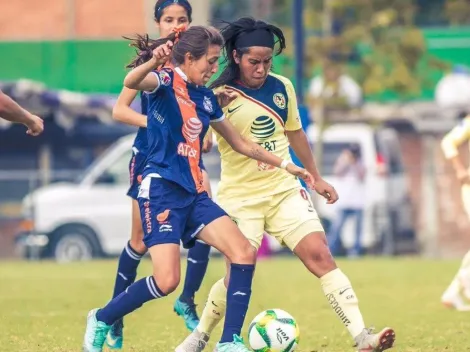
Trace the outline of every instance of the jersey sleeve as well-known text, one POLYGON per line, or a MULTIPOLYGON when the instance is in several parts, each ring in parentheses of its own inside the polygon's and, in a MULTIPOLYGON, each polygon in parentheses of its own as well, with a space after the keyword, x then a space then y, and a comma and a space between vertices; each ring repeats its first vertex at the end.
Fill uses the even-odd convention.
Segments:
POLYGON ((449 159, 453 158, 459 154, 458 147, 463 143, 470 140, 470 117, 466 117, 468 118, 463 119, 458 126, 454 127, 451 131, 446 134, 441 143, 441 147, 446 158, 449 159))
POLYGON ((225 119, 225 116, 223 111, 221 107, 218 102, 217 97, 212 93, 211 101, 212 101, 213 108, 213 112, 210 117, 210 123, 219 122, 225 119))
POLYGON ((285 130, 290 131, 296 131, 302 129, 302 125, 300 117, 299 112, 296 94, 293 85, 289 80, 285 79, 284 82, 287 94, 288 99, 287 112, 287 120, 285 126, 285 130))
POLYGON ((149 91, 144 92, 149 95, 155 94, 160 91, 162 91, 171 86, 172 80, 172 76, 168 70, 164 68, 162 68, 164 69, 151 71, 150 74, 153 74, 156 78, 158 83, 156 88, 154 90, 150 91, 149 91))

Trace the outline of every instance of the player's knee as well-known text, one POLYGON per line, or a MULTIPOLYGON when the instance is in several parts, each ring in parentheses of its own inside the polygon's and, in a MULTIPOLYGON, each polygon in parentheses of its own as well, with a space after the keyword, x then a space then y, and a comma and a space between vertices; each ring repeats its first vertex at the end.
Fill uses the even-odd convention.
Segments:
POLYGON ((252 246, 248 240, 244 240, 240 245, 236 247, 232 247, 232 253, 228 258, 231 263, 240 264, 254 264, 256 261, 256 248, 252 246))
POLYGON ((154 274, 154 278, 158 286, 158 287, 163 294, 168 295, 173 292, 175 291, 178 286, 180 281, 180 277, 179 273, 175 272, 173 273, 168 273, 164 276, 158 277, 154 274))
POLYGON ((145 254, 147 251, 148 250, 141 237, 140 238, 136 236, 131 236, 130 244, 133 250, 140 254, 145 254))

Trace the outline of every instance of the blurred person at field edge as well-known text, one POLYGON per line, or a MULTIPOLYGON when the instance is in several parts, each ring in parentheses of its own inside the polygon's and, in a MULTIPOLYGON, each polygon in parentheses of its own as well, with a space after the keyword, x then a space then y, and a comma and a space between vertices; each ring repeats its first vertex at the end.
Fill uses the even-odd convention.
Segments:
MULTIPOLYGON (((141 217, 137 198, 144 168, 146 164, 148 152, 147 129, 147 116, 148 100, 146 95, 141 93, 141 114, 129 107, 139 92, 124 86, 113 110, 113 116, 115 120, 128 124, 139 127, 132 149, 132 156, 129 164, 130 186, 127 195, 132 198, 132 223, 130 240, 123 250, 119 260, 113 295, 113 299, 128 288, 136 279, 138 266, 142 257, 148 251, 143 241, 144 233, 142 227, 141 217)), ((183 290, 182 294, 177 298, 174 304, 174 311, 183 318, 188 329, 192 331, 199 321, 194 300, 195 294, 199 289, 206 272, 211 247, 199 240, 188 252, 187 268, 183 290)), ((190 25, 192 18, 192 8, 189 2, 185 0, 157 0, 154 9, 154 17, 161 39, 169 36, 176 27, 190 25)), ((110 331, 107 342, 108 346, 115 349, 122 348, 123 340, 123 320, 117 320, 110 331)), ((212 132, 209 131, 203 145, 202 152, 208 152, 212 146, 212 132)), ((204 187, 211 197, 209 178, 202 163, 204 187)), ((137 47, 137 51, 145 49, 137 47)))
MULTIPOLYGON (((464 208, 470 220, 470 169, 464 165, 459 154, 458 147, 464 143, 468 143, 470 149, 470 115, 462 114, 459 124, 452 129, 442 140, 441 146, 445 156, 452 164, 457 178, 461 184, 461 192, 464 208)), ((456 275, 449 286, 444 293, 441 299, 444 304, 455 309, 463 311, 470 311, 470 250, 464 257, 460 267, 456 275)))
POLYGON ((341 234, 345 223, 350 217, 355 218, 355 241, 353 247, 348 250, 348 256, 353 257, 359 256, 363 253, 362 242, 362 233, 363 215, 366 189, 365 185, 366 169, 361 158, 361 151, 359 145, 351 145, 349 148, 345 149, 337 160, 334 169, 334 175, 338 177, 339 181, 337 186, 342 198, 337 204, 338 213, 331 227, 330 239, 330 247, 333 254, 338 253, 341 245, 341 234))
MULTIPOLYGON (((313 108, 320 98, 323 102, 323 103, 326 108, 337 109, 347 109, 359 107, 362 103, 362 89, 353 78, 343 72, 343 70, 340 64, 331 62, 327 62, 324 67, 324 71, 322 75, 315 76, 311 81, 308 93, 310 104, 313 108)), ((315 116, 310 116, 315 120, 315 116)))
POLYGON ((442 77, 436 86, 435 93, 435 100, 440 107, 453 108, 464 108, 470 104, 470 72, 468 68, 462 65, 456 65, 451 72, 442 77))
POLYGON ((32 114, 23 108, 8 96, 0 90, 0 117, 8 121, 16 123, 21 123, 27 127, 26 133, 32 136, 38 136, 43 132, 44 128, 44 124, 43 120, 39 117, 32 114))

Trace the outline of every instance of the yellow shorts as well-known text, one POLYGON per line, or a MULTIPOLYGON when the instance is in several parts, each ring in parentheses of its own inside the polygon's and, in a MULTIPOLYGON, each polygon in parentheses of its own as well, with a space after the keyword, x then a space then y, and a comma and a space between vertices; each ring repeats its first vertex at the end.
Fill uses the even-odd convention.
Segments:
POLYGON ((462 190, 461 195, 462 193, 462 199, 464 207, 465 210, 470 220, 470 185, 466 184, 462 186, 462 190))
POLYGON ((309 234, 315 232, 325 232, 316 211, 313 206, 310 196, 303 188, 296 188, 288 191, 264 198, 238 200, 232 199, 217 199, 217 203, 226 211, 237 224, 242 232, 256 249, 260 247, 263 235, 266 232, 277 239, 280 244, 284 245, 293 250, 302 239, 309 234))

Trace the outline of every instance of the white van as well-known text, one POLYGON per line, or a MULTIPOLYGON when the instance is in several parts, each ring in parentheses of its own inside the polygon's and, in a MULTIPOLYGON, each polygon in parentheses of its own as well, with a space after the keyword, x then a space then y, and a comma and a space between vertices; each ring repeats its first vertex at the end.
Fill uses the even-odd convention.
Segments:
MULTIPOLYGON (((343 123, 328 127, 323 135, 323 149, 322 172, 323 177, 337 189, 341 189, 341 180, 332 173, 336 161, 343 150, 354 144, 360 148, 363 161, 367 170, 366 183, 365 205, 363 223, 363 246, 373 252, 384 254, 391 254, 416 251, 415 233, 413 229, 413 212, 405 173, 403 165, 398 136, 395 130, 390 128, 374 128, 369 125, 360 123, 343 123)), ((316 206, 319 214, 326 224, 326 228, 335 219, 337 208, 341 201, 341 194, 339 194, 340 199, 336 205, 327 205, 322 199, 318 199, 316 206)), ((352 246, 354 239, 354 220, 350 219, 343 229, 343 244, 347 247, 352 246)), ((314 125, 308 129, 307 134, 313 150, 318 139, 318 130, 314 125)))
MULTIPOLYGON (((74 183, 56 183, 40 188, 26 196, 23 202, 24 229, 29 229, 17 235, 17 242, 25 257, 52 257, 59 261, 86 260, 95 257, 119 255, 130 236, 131 222, 131 199, 126 195, 129 185, 128 167, 131 156, 131 149, 135 135, 129 135, 118 140, 74 183)), ((214 193, 216 193, 220 171, 220 160, 216 152, 203 155, 205 166, 212 178, 211 183, 214 193)))

